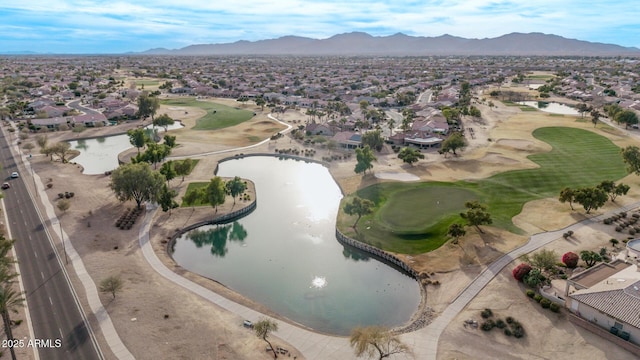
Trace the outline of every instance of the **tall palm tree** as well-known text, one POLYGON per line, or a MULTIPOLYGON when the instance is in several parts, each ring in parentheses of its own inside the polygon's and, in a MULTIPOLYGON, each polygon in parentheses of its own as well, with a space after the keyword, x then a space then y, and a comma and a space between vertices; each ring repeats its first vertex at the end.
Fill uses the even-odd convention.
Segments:
MULTIPOLYGON (((24 300, 21 293, 15 291, 13 279, 19 275, 10 271, 7 266, 0 266, 0 313, 2 316, 5 334, 9 343, 13 343, 14 338, 12 333, 11 324, 10 312, 18 313, 18 307, 21 306, 24 300)), ((13 347, 10 347, 10 352, 13 360, 16 360, 16 355, 13 347)))

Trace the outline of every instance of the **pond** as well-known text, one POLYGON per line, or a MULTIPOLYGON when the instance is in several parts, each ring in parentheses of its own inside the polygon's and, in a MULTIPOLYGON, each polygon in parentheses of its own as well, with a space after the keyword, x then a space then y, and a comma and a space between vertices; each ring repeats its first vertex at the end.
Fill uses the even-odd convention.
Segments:
POLYGON ((321 332, 347 336, 354 326, 381 325, 392 327, 406 323, 417 309, 420 301, 420 292, 416 280, 354 248, 342 246, 335 237, 335 222, 339 203, 342 197, 341 191, 326 168, 318 164, 292 160, 280 160, 274 157, 248 157, 220 163, 218 175, 228 177, 238 176, 252 180, 256 184, 257 206, 255 211, 243 218, 230 224, 215 226, 204 226, 185 234, 176 240, 173 256, 176 262, 186 269, 217 281, 245 296, 292 320, 321 332))
MULTIPOLYGON (((107 171, 113 170, 119 166, 118 162, 117 155, 122 152, 133 147, 129 141, 129 136, 125 134, 121 134, 94 138, 69 141, 72 149, 77 150, 81 153, 70 161, 83 165, 83 174, 91 175, 98 174, 102 174, 107 171)), ((177 120, 174 124, 168 127, 169 130, 181 128, 183 125, 177 120)), ((161 134, 165 130, 162 128, 156 127, 161 134)), ((145 128, 151 133, 151 124, 145 128)))
POLYGON ((562 104, 554 102, 532 101, 523 101, 518 103, 520 104, 536 108, 544 112, 566 115, 581 115, 575 108, 562 104))

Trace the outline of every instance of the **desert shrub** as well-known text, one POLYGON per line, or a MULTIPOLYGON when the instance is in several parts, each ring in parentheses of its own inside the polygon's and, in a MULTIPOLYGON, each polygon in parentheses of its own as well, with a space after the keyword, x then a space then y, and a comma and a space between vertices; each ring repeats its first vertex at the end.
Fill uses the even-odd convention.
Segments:
POLYGON ((495 326, 496 325, 494 321, 490 319, 482 323, 481 328, 481 329, 485 331, 489 331, 493 329, 495 326))
POLYGON ((563 263, 569 268, 574 268, 577 266, 579 259, 579 255, 576 254, 572 252, 566 252, 562 257, 562 263, 563 263))
POLYGON ((504 329, 507 325, 502 319, 498 319, 495 323, 495 326, 500 329, 504 329))
POLYGON ((603 220, 603 223, 607 225, 610 225, 612 222, 611 218, 607 218, 603 220))
POLYGON ((570 230, 566 232, 570 235, 568 236, 571 236, 575 233, 571 230, 570 230))
POLYGON ((535 295, 535 291, 531 290, 532 289, 528 289, 526 290, 526 294, 529 298, 533 298, 535 295))
POLYGON ((512 336, 512 332, 509 328, 505 328, 504 330, 504 334, 509 337, 512 336))
POLYGON ((556 313, 558 313, 560 310, 560 305, 559 305, 556 303, 551 303, 549 307, 550 310, 556 313))
POLYGON ((542 302, 540 301, 544 298, 539 294, 535 294, 537 295, 534 295, 533 299, 537 302, 542 302))
POLYGON ((551 303, 552 302, 548 299, 545 298, 541 299, 540 304, 543 308, 549 308, 551 303))
POLYGON ((484 309, 481 313, 481 317, 485 319, 486 319, 493 316, 492 310, 490 309, 484 309))
POLYGON ((564 234, 563 232, 563 238, 566 239, 570 237, 571 236, 567 233, 569 232, 565 232, 564 234))
POLYGON ((525 263, 522 263, 516 267, 512 272, 512 276, 518 281, 522 281, 523 279, 531 270, 532 269, 530 265, 525 263))
POLYGON ((616 226, 615 229, 616 232, 621 232, 623 228, 621 227, 623 226, 616 226))
POLYGON ((620 212, 619 215, 624 218, 626 218, 627 214, 626 212, 620 212))
POLYGON ((630 236, 631 235, 635 235, 636 233, 635 229, 634 228, 630 228, 628 232, 630 236))
POLYGON ((525 334, 523 327, 519 326, 513 329, 513 336, 516 338, 522 338, 525 334))
POLYGON ((508 324, 510 324, 514 323, 515 319, 513 317, 509 316, 507 317, 505 318, 507 319, 505 319, 508 324))
POLYGON ((635 213, 631 215, 632 217, 637 219, 640 218, 640 214, 636 213, 635 213))

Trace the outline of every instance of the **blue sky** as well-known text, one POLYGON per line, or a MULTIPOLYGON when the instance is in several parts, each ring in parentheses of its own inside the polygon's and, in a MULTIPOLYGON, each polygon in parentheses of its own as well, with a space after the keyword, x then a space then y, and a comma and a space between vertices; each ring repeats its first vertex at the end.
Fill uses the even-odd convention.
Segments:
POLYGON ((447 34, 469 38, 490 38, 514 32, 540 32, 588 41, 640 47, 640 8, 636 1, 541 0, 531 1, 473 0, 469 1, 425 0, 421 1, 397 0, 382 1, 336 0, 308 1, 294 0, 92 0, 17 0, 0 2, 0 53, 31 51, 44 53, 85 54, 107 54, 146 50, 160 47, 175 49, 194 44, 234 42, 240 40, 252 41, 294 35, 321 39, 346 32, 361 31, 377 36, 386 36, 400 32, 414 36, 436 36, 447 34))

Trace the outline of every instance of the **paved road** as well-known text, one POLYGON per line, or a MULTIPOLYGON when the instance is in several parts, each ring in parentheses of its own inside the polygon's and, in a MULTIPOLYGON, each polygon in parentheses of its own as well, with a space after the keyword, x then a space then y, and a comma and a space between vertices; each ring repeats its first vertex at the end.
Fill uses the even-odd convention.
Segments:
POLYGON ((15 249, 19 263, 26 298, 29 308, 35 339, 28 340, 42 339, 51 341, 50 347, 39 347, 39 359, 59 359, 63 360, 74 359, 101 359, 102 355, 89 329, 63 270, 62 265, 53 248, 46 230, 27 190, 25 182, 28 178, 9 179, 9 174, 18 169, 5 138, 0 135, 0 160, 5 168, 0 173, 3 180, 11 183, 11 188, 4 191, 6 209, 13 238, 17 239, 15 249))

